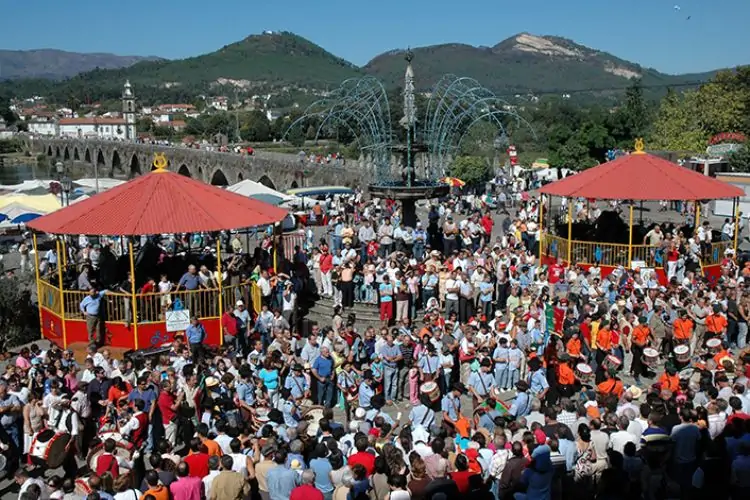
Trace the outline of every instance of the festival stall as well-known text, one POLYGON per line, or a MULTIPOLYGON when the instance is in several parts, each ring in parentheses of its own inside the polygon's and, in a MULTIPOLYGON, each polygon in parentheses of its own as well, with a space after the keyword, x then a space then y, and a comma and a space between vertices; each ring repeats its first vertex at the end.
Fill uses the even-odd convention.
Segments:
MULTIPOLYGON (((42 336, 65 347, 73 343, 88 343, 87 321, 79 306, 89 292, 76 290, 64 286, 63 272, 68 268, 65 236, 115 236, 126 240, 126 259, 130 275, 135 277, 130 283, 130 293, 109 289, 102 299, 105 344, 130 349, 147 348, 171 341, 181 323, 183 331, 191 315, 198 316, 207 333, 206 343, 213 345, 222 343, 220 320, 225 304, 234 303, 237 292, 217 279, 218 288, 171 292, 170 299, 173 310, 166 310, 160 293, 137 293, 149 277, 135 262, 143 256, 134 252, 134 241, 145 235, 197 233, 218 235, 220 231, 272 225, 284 219, 288 211, 167 171, 164 155, 156 157, 153 172, 32 221, 27 225, 33 232, 42 336), (53 248, 61 261, 53 273, 39 276, 40 252, 36 251, 40 232, 54 236, 53 248), (177 315, 173 304, 179 303, 185 306, 177 315)), ((222 259, 215 259, 216 275, 222 276, 222 259)), ((216 237, 216 254, 222 256, 221 237, 216 237)))
MULTIPOLYGON (((643 148, 643 143, 640 139, 636 144, 635 152, 542 187, 539 191, 542 196, 564 198, 567 202, 567 209, 554 220, 556 214, 543 212, 545 203, 539 203, 539 214, 541 241, 539 248, 541 263, 549 265, 560 259, 567 264, 572 262, 586 268, 596 263, 601 267, 604 276, 617 267, 653 269, 662 284, 666 284, 665 259, 655 246, 641 244, 647 228, 634 224, 634 211, 638 204, 643 211, 643 202, 674 201, 695 203, 695 226, 684 229, 689 231, 688 238, 701 224, 701 203, 710 200, 733 199, 735 223, 739 214, 737 200, 743 193, 741 189, 689 170, 669 161, 646 153, 643 148), (607 217, 585 227, 573 221, 573 207, 576 199, 622 201, 628 222, 620 232, 616 227, 622 222, 616 213, 609 213, 607 217), (607 235, 607 240, 596 239, 596 235, 607 235)), ((737 250, 737 233, 732 241, 712 241, 710 251, 704 251, 700 265, 704 273, 711 278, 717 278, 721 272, 721 262, 728 249, 737 250)))

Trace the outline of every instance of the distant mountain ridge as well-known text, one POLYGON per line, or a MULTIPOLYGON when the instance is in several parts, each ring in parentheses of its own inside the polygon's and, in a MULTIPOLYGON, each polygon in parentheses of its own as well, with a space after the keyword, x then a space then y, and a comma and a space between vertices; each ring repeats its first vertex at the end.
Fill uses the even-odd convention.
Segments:
POLYGON ((96 68, 113 69, 130 66, 143 60, 157 60, 161 58, 151 56, 147 57, 139 56, 124 56, 107 53, 80 53, 51 49, 37 49, 33 50, 0 50, 0 80, 7 79, 33 78, 56 79, 68 78, 84 72, 90 71, 96 68))
MULTIPOLYGON (((551 36, 539 36, 527 33, 521 33, 490 47, 477 47, 465 44, 455 43, 436 45, 411 49, 414 55, 413 64, 418 86, 426 89, 432 86, 442 75, 450 73, 473 78, 496 92, 514 93, 564 91, 571 92, 601 89, 616 89, 628 87, 631 78, 642 77, 644 86, 659 85, 676 85, 709 79, 717 71, 685 75, 669 75, 619 58, 609 53, 586 47, 566 38, 551 36)), ((365 71, 382 79, 386 85, 393 85, 403 80, 404 50, 386 52, 374 58, 363 67, 365 71)))
MULTIPOLYGON (((265 32, 225 46, 213 52, 181 60, 140 60, 136 58, 90 54, 76 54, 88 64, 95 64, 97 69, 81 73, 53 86, 42 80, 17 80, 6 86, 12 94, 35 92, 61 96, 84 92, 93 99, 117 97, 125 79, 129 79, 139 93, 151 89, 152 101, 169 91, 173 99, 205 93, 218 86, 248 89, 265 85, 330 90, 347 78, 371 75, 381 80, 387 88, 402 86, 405 67, 404 50, 390 50, 375 57, 361 68, 331 53, 301 36, 286 32, 265 32), (104 62, 122 67, 107 70, 104 62)), ((417 88, 428 91, 443 75, 450 74, 474 78, 484 86, 500 94, 609 91, 626 88, 634 77, 642 78, 644 87, 680 85, 706 81, 717 72, 683 75, 668 75, 561 37, 521 33, 490 47, 477 47, 456 42, 412 49, 417 88)), ((15 75, 62 75, 62 68, 37 65, 16 67, 15 75)), ((7 77, 7 69, 0 50, 1 74, 7 77)), ((71 63, 68 73, 75 71, 71 63)))

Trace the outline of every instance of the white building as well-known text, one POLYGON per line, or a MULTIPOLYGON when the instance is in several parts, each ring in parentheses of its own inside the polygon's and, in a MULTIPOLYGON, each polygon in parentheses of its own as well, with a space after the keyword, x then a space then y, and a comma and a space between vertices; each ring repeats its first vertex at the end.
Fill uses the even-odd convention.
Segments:
POLYGON ((224 111, 228 111, 228 98, 223 96, 219 96, 217 97, 213 97, 210 101, 209 106, 217 110, 224 111))
POLYGON ((126 119, 120 118, 92 117, 94 118, 82 117, 80 118, 63 118, 58 121, 58 130, 57 135, 61 137, 89 138, 118 139, 127 140, 126 129, 126 119))
POLYGON ((32 119, 27 122, 28 129, 29 133, 37 135, 48 136, 58 136, 57 122, 53 120, 37 119, 32 119))

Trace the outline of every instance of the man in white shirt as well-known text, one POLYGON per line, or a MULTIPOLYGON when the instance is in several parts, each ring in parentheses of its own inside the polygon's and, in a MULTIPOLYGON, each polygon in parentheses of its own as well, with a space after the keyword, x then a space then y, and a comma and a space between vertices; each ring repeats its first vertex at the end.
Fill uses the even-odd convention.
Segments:
POLYGON ((618 430, 610 434, 609 444, 609 448, 623 455, 624 457, 624 448, 627 442, 632 442, 636 447, 638 442, 635 435, 634 435, 627 430, 630 425, 630 421, 626 415, 620 415, 617 420, 617 428, 618 430))
POLYGON ((39 500, 49 500, 49 492, 46 485, 43 480, 36 478, 31 478, 26 470, 22 468, 16 470, 14 478, 16 482, 20 487, 18 494, 19 500, 32 484, 37 485, 41 490, 41 496, 39 500))
POLYGON ((208 475, 203 478, 202 479, 204 486, 205 494, 205 498, 211 498, 211 488, 214 478, 219 475, 220 471, 220 458, 217 456, 211 456, 208 461, 209 471, 208 475))

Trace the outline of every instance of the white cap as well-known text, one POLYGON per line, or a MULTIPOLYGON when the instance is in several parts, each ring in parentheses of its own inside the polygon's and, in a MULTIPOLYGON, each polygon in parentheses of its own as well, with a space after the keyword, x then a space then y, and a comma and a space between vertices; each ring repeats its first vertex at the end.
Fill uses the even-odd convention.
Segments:
POLYGON ((243 306, 244 304, 245 303, 241 300, 238 300, 236 303, 236 307, 243 306))

